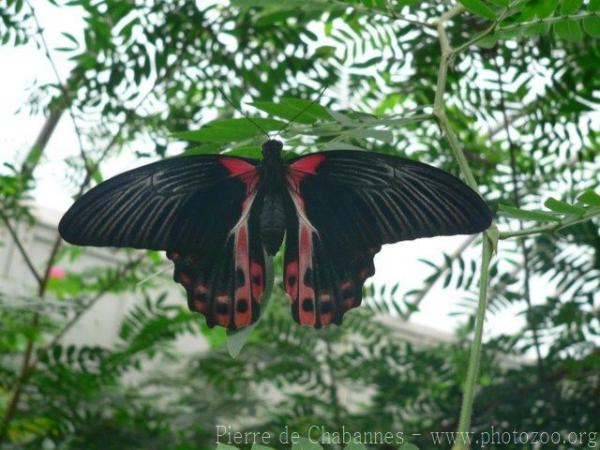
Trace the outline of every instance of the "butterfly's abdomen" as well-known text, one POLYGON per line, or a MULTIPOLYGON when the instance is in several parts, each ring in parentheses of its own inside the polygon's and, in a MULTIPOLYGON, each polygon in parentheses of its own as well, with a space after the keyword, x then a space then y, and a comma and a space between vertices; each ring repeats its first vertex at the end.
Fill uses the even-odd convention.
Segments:
POLYGON ((283 202, 279 193, 267 192, 264 197, 259 217, 260 223, 260 236, 266 251, 270 255, 275 255, 282 243, 285 232, 285 214, 283 202))

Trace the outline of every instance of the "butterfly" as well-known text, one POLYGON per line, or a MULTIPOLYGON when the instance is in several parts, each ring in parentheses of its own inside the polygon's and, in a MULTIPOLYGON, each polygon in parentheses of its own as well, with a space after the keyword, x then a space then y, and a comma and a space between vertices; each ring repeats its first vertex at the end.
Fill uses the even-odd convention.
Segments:
POLYGON ((252 325, 260 317, 261 297, 265 289, 265 260, 277 252, 285 240, 283 285, 290 299, 293 318, 300 324, 318 328, 332 324, 341 324, 345 313, 361 304, 363 285, 375 272, 373 259, 384 244, 432 236, 478 233, 489 227, 492 219, 489 208, 479 195, 453 175, 423 163, 399 157, 363 151, 333 150, 286 159, 282 157, 283 142, 269 138, 262 146, 263 160, 213 154, 175 157, 136 168, 101 183, 79 198, 60 220, 60 235, 71 244, 163 250, 174 264, 174 280, 185 287, 189 309, 202 313, 209 327, 217 325, 233 330, 252 325))

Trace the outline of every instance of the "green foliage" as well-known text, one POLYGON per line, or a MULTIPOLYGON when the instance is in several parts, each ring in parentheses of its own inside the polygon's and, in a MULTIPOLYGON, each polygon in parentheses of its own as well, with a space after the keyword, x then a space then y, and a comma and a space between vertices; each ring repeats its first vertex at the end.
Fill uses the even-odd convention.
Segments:
MULTIPOLYGON (((500 245, 489 271, 488 321, 508 312, 524 318, 519 329, 485 339, 471 426, 478 433, 497 423, 518 430, 589 432, 598 429, 598 294, 600 290, 599 104, 600 0, 462 0, 458 3, 364 0, 308 1, 234 0, 229 4, 185 0, 134 2, 72 0, 53 6, 81 10, 85 21, 82 41, 65 30, 58 49, 75 64, 68 78, 37 87, 28 104, 29 112, 59 115, 69 111, 78 125, 82 145, 67 162, 65 173, 75 195, 103 179, 102 163, 134 149, 141 163, 177 154, 224 152, 258 158, 265 131, 283 138, 289 154, 331 149, 363 149, 419 159, 458 174, 465 171, 449 150, 452 142, 434 105, 441 80, 446 88, 442 101, 448 124, 484 197, 498 214, 500 245), (440 79, 441 56, 437 22, 444 13, 451 13, 444 26, 452 49, 448 74, 440 79), (253 109, 248 118, 241 117, 222 95, 223 91, 242 110, 253 109)), ((249 336, 208 329, 199 316, 186 311, 182 295, 167 295, 162 288, 171 278, 158 274, 166 264, 156 252, 126 253, 116 267, 82 267, 77 263, 91 250, 67 248, 31 263, 26 294, 0 286, 0 407, 4 412, 0 435, 9 448, 112 449, 214 449, 216 425, 227 424, 237 431, 261 431, 273 436, 267 448, 290 448, 276 439, 285 428, 303 438, 291 448, 343 448, 330 434, 345 429, 361 432, 403 431, 403 439, 392 442, 393 449, 434 448, 430 432, 456 430, 474 329, 481 264, 471 250, 482 239, 471 239, 455 252, 429 262, 420 286, 407 288, 403 277, 389 286, 366 286, 364 306, 348 314, 342 327, 317 331, 297 326, 289 316, 289 305, 280 289, 281 258, 274 259, 276 285, 269 308, 249 336), (396 318, 400 327, 426 301, 433 286, 443 289, 463 324, 454 342, 420 345, 400 340, 398 332, 379 321, 379 314, 396 318), (126 292, 136 298, 121 318, 103 317, 119 331, 103 345, 69 341, 69 331, 109 295, 119 302, 126 292), (206 350, 182 352, 181 338, 207 342, 206 350), (70 268, 62 278, 44 275, 56 263, 70 268)), ((47 149, 41 144, 23 155, 21 167, 4 163, 0 176, 1 248, 20 238, 24 225, 35 223, 30 201, 47 149)), ((17 0, 0 5, 0 43, 13 46, 34 42, 46 53, 28 3, 17 0)), ((515 443, 489 448, 524 448, 515 443)), ((242 449, 263 447, 246 443, 242 449)))

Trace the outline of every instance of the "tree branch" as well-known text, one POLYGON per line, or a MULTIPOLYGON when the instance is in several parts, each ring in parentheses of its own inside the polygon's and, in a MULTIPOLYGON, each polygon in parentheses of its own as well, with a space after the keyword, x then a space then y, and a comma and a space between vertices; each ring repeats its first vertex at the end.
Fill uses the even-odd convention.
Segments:
POLYGON ((552 233, 576 224, 581 223, 596 217, 600 216, 600 208, 594 208, 587 212, 581 216, 574 217, 560 222, 513 231, 505 231, 499 233, 499 239, 507 239, 515 237, 532 235, 542 233, 552 233))
MULTIPOLYGON (((18 378, 7 403, 4 415, 0 424, 0 443, 1 445, 7 434, 9 425, 16 413, 23 387, 29 377, 33 372, 34 368, 30 369, 31 360, 34 346, 34 338, 29 338, 24 355, 19 377, 18 378)), ((76 197, 78 197, 84 193, 92 179, 93 174, 112 148, 116 144, 127 124, 127 117, 121 124, 106 146, 97 160, 94 164, 88 164, 84 158, 84 165, 86 173, 85 177, 81 184, 76 197)), ((61 237, 58 235, 53 245, 44 274, 39 283, 38 292, 38 296, 43 299, 45 295, 46 290, 51 268, 61 245, 61 237)), ((134 110, 139 108, 155 89, 158 84, 171 76, 174 71, 178 66, 179 60, 173 63, 162 77, 157 78, 154 82, 152 88, 147 91, 134 106, 134 110)), ((39 323, 39 314, 35 313, 32 320, 33 329, 37 327, 39 323)), ((82 150, 82 157, 85 158, 85 154, 82 150)))
MULTIPOLYGON (((479 298, 475 323, 475 332, 471 349, 468 367, 467 378, 465 383, 458 429, 458 433, 467 433, 470 428, 472 409, 477 383, 481 353, 483 331, 487 302, 489 279, 489 267, 495 243, 497 228, 493 223, 483 237, 482 259, 479 292, 479 298)), ((465 10, 462 6, 457 6, 441 16, 437 23, 437 29, 441 53, 434 104, 434 113, 438 119, 441 128, 447 139, 453 154, 458 163, 461 172, 470 187, 478 193, 478 186, 457 137, 454 132, 447 117, 444 100, 449 62, 455 53, 450 44, 445 28, 445 23, 465 10)), ((457 450, 466 448, 464 444, 457 441, 453 448, 457 450)))
MULTIPOLYGON (((479 286, 479 298, 475 321, 475 332, 471 348, 469 362, 462 403, 458 429, 458 433, 464 436, 470 429, 472 409, 479 372, 479 365, 481 353, 483 330, 487 303, 489 280, 489 267, 493 250, 492 241, 484 236, 482 253, 481 276, 479 286)), ((457 440, 453 446, 453 450, 461 450, 467 448, 464 442, 457 440)))
POLYGON ((41 283, 42 279, 41 275, 39 274, 32 261, 21 242, 16 231, 12 226, 8 218, 4 213, 5 212, 0 211, 0 216, 5 224, 11 236, 24 260, 30 271, 36 280, 38 284, 41 283))
POLYGON ((36 31, 40 38, 40 41, 46 57, 50 64, 63 97, 63 101, 68 111, 72 121, 80 150, 80 155, 86 165, 87 163, 87 157, 84 149, 81 131, 79 127, 73 111, 73 105, 71 97, 66 85, 63 84, 56 65, 51 55, 49 47, 47 43, 40 23, 36 14, 35 10, 30 3, 29 0, 24 1, 28 6, 31 12, 31 16, 33 19, 36 26, 36 31))

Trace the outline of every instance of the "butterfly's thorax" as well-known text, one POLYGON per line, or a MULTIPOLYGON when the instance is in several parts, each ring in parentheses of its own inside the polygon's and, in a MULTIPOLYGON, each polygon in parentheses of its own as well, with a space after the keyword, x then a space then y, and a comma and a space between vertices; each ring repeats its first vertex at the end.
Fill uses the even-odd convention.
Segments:
POLYGON ((282 244, 285 233, 286 220, 285 213, 285 203, 289 196, 285 184, 285 166, 281 156, 282 143, 278 141, 270 140, 263 145, 263 154, 264 158, 261 168, 261 186, 260 190, 261 200, 259 215, 260 233, 261 239, 268 254, 274 255, 282 244))

